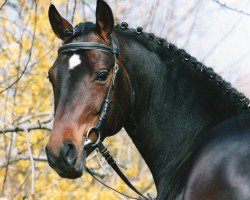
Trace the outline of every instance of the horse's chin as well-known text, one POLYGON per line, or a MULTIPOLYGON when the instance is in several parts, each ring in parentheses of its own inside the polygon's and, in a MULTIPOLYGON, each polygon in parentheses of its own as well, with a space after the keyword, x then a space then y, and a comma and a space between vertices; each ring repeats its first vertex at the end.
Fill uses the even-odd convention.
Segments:
POLYGON ((78 157, 76 164, 73 166, 69 166, 67 167, 63 164, 62 166, 61 162, 58 162, 57 165, 52 165, 49 163, 51 167, 55 170, 60 177, 70 179, 75 179, 81 177, 85 171, 86 157, 86 152, 87 151, 83 150, 80 157, 78 157))
POLYGON ((71 172, 73 171, 65 172, 61 172, 57 171, 58 175, 63 178, 71 179, 75 179, 80 178, 83 174, 84 171, 82 170, 80 171, 75 171, 71 172))
POLYGON ((94 148, 90 148, 86 151, 87 150, 83 150, 80 158, 78 158, 77 164, 73 168, 69 168, 65 170, 61 171, 62 170, 55 169, 55 170, 58 174, 60 177, 70 179, 76 179, 81 177, 85 171, 86 159, 94 150, 94 148))
POLYGON ((85 160, 81 160, 80 162, 73 167, 65 168, 63 170, 57 169, 54 168, 54 169, 58 174, 59 176, 63 178, 74 179, 81 177, 85 171, 85 160))

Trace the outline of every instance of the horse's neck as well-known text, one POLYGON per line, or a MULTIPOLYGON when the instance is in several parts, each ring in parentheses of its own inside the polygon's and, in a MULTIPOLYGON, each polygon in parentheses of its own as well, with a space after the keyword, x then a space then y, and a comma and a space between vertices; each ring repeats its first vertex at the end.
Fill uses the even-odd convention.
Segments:
POLYGON ((125 128, 149 167, 151 171, 155 181, 159 196, 167 194, 170 199, 180 192, 181 186, 184 182, 185 175, 188 169, 188 161, 192 154, 196 143, 208 129, 223 120, 240 112, 239 104, 230 98, 229 103, 225 103, 226 99, 225 95, 219 87, 213 81, 209 81, 205 75, 200 74, 199 70, 193 68, 186 62, 181 59, 176 57, 174 53, 170 53, 165 56, 158 53, 151 52, 142 45, 129 39, 125 42, 124 38, 120 38, 121 52, 123 63, 127 70, 132 81, 136 97, 135 105, 134 109, 126 123, 125 128))

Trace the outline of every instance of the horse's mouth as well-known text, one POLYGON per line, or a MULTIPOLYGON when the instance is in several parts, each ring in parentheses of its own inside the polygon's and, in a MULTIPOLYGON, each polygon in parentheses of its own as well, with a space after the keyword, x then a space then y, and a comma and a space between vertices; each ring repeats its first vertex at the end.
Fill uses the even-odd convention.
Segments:
POLYGON ((65 163, 62 158, 50 156, 50 152, 47 148, 46 150, 46 154, 48 159, 48 163, 50 167, 56 171, 59 176, 63 178, 74 179, 78 178, 82 176, 85 170, 86 160, 87 157, 92 153, 95 148, 89 147, 91 148, 86 149, 82 148, 81 151, 80 151, 76 162, 75 165, 70 166, 65 163))
POLYGON ((70 166, 64 163, 63 159, 58 158, 52 159, 48 159, 48 163, 52 169, 53 168, 56 171, 59 176, 63 178, 74 179, 78 178, 82 176, 85 170, 86 158, 86 151, 84 150, 82 150, 77 160, 75 165, 70 166))
POLYGON ((76 179, 82 176, 84 171, 83 170, 75 171, 63 171, 55 170, 58 174, 60 177, 70 179, 76 179))
POLYGON ((56 171, 59 176, 63 178, 74 179, 78 178, 82 176, 85 170, 84 168, 85 166, 85 162, 84 160, 80 160, 82 161, 80 162, 76 165, 71 167, 59 166, 61 165, 54 166, 56 165, 52 166, 49 162, 50 167, 51 167, 56 171))

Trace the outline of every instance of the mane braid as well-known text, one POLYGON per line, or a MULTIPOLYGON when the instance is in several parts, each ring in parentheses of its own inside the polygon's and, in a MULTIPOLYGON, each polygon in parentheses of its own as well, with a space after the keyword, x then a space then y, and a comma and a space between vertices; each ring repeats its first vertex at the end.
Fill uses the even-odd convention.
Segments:
POLYGON ((250 101, 244 94, 239 92, 238 90, 231 86, 231 84, 227 82, 211 68, 204 65, 189 54, 183 49, 177 48, 175 44, 170 43, 165 39, 157 37, 152 33, 148 33, 144 32, 142 27, 138 27, 137 29, 128 28, 128 24, 126 22, 122 22, 121 25, 117 25, 115 28, 119 33, 126 32, 126 36, 130 36, 141 42, 141 44, 150 50, 156 53, 160 54, 163 52, 168 53, 170 52, 176 55, 179 55, 183 62, 190 65, 193 69, 199 71, 200 75, 204 75, 207 79, 215 84, 224 94, 229 101, 236 103, 239 107, 239 112, 249 109, 250 105, 250 101))

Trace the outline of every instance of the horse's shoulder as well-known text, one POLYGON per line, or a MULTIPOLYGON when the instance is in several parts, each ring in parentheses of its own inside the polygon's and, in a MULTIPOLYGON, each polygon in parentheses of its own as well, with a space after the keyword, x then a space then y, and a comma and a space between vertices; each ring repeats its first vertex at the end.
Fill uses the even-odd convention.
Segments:
POLYGON ((212 129, 204 140, 197 154, 190 173, 189 179, 186 186, 186 195, 185 199, 212 199, 229 200, 233 197, 237 197, 236 200, 240 199, 242 200, 250 198, 250 170, 249 172, 250 164, 250 114, 244 114, 225 121, 221 123, 212 129), (191 196, 195 193, 195 197, 191 196))

